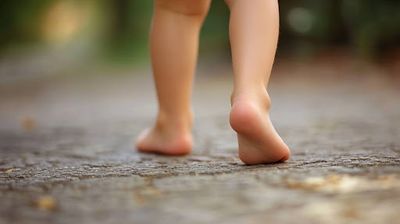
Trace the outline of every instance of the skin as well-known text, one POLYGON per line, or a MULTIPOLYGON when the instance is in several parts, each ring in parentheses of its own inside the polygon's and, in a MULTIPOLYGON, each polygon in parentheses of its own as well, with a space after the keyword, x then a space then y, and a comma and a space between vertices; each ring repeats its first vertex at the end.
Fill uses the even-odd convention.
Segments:
MULTIPOLYGON (((270 99, 266 89, 274 60, 279 30, 279 13, 277 0, 226 0, 231 12, 229 28, 231 45, 234 77, 234 86, 231 99, 230 125, 237 132, 239 149, 239 157, 246 165, 279 162, 287 160, 290 155, 290 150, 275 130, 269 117, 270 99)), ((136 145, 139 151, 172 155, 181 155, 190 153, 192 146, 191 125, 192 127, 191 97, 193 77, 197 58, 198 42, 200 29, 209 8, 210 0, 198 0, 194 1, 182 0, 156 0, 152 27, 150 36, 153 73, 157 91, 159 110, 155 124, 140 135, 136 145)))

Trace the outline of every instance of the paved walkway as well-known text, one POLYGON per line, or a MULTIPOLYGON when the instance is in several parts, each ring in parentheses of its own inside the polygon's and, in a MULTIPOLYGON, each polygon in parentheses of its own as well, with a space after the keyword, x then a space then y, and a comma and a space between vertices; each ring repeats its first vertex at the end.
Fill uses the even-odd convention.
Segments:
POLYGON ((197 115, 194 132, 196 144, 193 154, 185 157, 168 157, 140 154, 132 150, 133 140, 140 130, 148 125, 155 111, 153 87, 147 71, 116 74, 112 71, 102 71, 101 75, 62 76, 0 85, 0 223, 236 223, 396 223, 400 218, 400 125, 400 78, 386 77, 380 69, 347 62, 339 66, 281 63, 276 69, 271 85, 273 104, 272 118, 281 134, 293 150, 293 158, 286 163, 245 167, 237 158, 235 137, 228 124, 229 94, 231 87, 230 71, 224 68, 204 69, 199 72, 194 95, 194 108, 197 115))

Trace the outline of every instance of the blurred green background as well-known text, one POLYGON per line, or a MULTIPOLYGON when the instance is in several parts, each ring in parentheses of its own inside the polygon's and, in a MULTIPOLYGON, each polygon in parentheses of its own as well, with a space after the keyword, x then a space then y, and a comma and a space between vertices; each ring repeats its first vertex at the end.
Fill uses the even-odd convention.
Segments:
MULTIPOLYGON (((151 18, 153 1, 147 0, 28 0, 22 1, 2 0, 0 4, 0 72, 9 76, 21 73, 16 67, 40 66, 49 69, 96 62, 115 64, 129 64, 142 63, 148 61, 147 40, 151 18)), ((321 53, 332 52, 338 49, 360 58, 375 61, 389 59, 400 50, 400 1, 392 0, 328 0, 322 1, 306 0, 280 1, 281 19, 281 32, 277 57, 308 58, 318 57, 321 53)), ((229 12, 223 0, 214 0, 201 35, 200 58, 216 59, 229 60, 228 22, 229 12)))

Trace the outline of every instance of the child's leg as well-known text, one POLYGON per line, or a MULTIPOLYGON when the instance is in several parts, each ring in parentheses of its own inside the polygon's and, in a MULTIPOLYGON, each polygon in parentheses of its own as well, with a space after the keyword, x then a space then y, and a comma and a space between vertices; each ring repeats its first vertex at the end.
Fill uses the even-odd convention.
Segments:
POLYGON ((156 121, 153 127, 146 130, 139 136, 137 143, 138 150, 146 152, 155 152, 172 155, 189 153, 192 147, 191 124, 192 120, 191 101, 191 94, 193 77, 197 55, 199 33, 202 23, 208 11, 210 0, 155 0, 154 13, 152 27, 150 36, 151 48, 151 54, 153 74, 156 86, 159 109, 156 121))
POLYGON ((275 55, 279 30, 279 17, 278 4, 277 0, 226 0, 231 10, 230 27, 230 38, 233 58, 234 82, 234 90, 232 96, 232 106, 230 116, 230 121, 232 128, 238 133, 239 153, 240 159, 247 164, 269 163, 287 160, 290 153, 289 149, 274 129, 269 117, 270 100, 266 88, 269 78, 275 55))

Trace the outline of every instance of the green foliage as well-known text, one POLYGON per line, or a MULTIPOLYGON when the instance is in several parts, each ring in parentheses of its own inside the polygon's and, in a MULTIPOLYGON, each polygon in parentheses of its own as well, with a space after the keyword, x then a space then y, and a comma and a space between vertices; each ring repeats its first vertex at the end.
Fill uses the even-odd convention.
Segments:
POLYGON ((11 43, 20 42, 29 42, 37 40, 38 34, 38 30, 40 23, 41 16, 44 10, 53 0, 27 0, 21 1, 5 0, 0 1, 0 49, 5 46, 11 43))
POLYGON ((206 54, 209 52, 214 54, 220 52, 225 53, 229 47, 229 37, 228 33, 229 19, 229 10, 224 2, 225 1, 213 1, 209 12, 204 24, 201 36, 201 53, 206 54))
POLYGON ((110 53, 111 59, 118 61, 124 61, 134 59, 144 55, 147 51, 147 42, 152 11, 152 1, 143 1, 121 0, 109 1, 105 0, 106 5, 105 9, 110 11, 108 19, 111 21, 105 29, 107 34, 105 41, 106 48, 110 53))
MULTIPOLYGON (((378 55, 383 51, 399 45, 400 31, 400 1, 390 0, 328 0, 324 1, 306 0, 280 1, 281 19, 281 28, 280 49, 291 53, 299 51, 308 54, 321 48, 338 45, 349 46, 355 49, 361 55, 372 57, 378 55)), ((151 18, 153 1, 147 0, 97 0, 93 6, 102 15, 100 32, 96 34, 101 46, 114 58, 125 59, 139 58, 147 54, 147 42, 151 18)), ((26 0, 22 1, 2 0, 0 4, 0 50, 10 45, 18 45, 40 41, 39 35, 41 19, 50 4, 60 0, 26 0)), ((201 50, 203 54, 210 52, 214 54, 220 52, 226 55, 229 46, 228 37, 228 28, 229 12, 223 0, 214 0, 209 15, 206 20, 201 36, 201 50)), ((81 0, 86 2, 91 0, 81 0)))
POLYGON ((343 16, 352 42, 356 49, 359 53, 368 57, 372 57, 380 53, 380 51, 388 49, 389 46, 397 45, 398 47, 400 36, 400 2, 392 0, 375 1, 373 0, 359 0, 345 1, 343 0, 342 7, 343 16))

